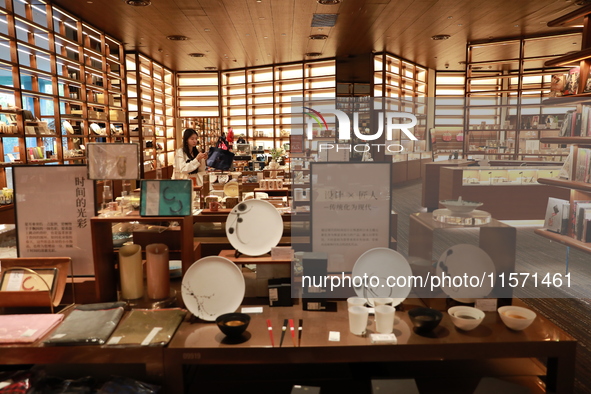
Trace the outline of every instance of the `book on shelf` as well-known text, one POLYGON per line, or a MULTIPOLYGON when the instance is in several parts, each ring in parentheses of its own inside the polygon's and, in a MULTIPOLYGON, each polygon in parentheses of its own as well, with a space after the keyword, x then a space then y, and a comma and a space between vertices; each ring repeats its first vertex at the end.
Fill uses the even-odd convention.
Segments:
POLYGON ((573 160, 574 152, 574 146, 572 145, 571 144, 569 153, 564 162, 564 163, 559 172, 558 178, 560 179, 569 180, 572 178, 573 160))
POLYGON ((560 132, 559 136, 571 136, 572 131, 573 127, 573 117, 577 117, 574 115, 576 111, 574 110, 567 110, 565 114, 565 118, 564 118, 560 132))
POLYGON ((589 217, 585 215, 584 228, 582 238, 583 242, 587 243, 591 242, 591 211, 589 217))
POLYGON ((569 72, 566 76, 564 86, 563 95, 570 95, 577 94, 579 86, 580 67, 574 67, 569 70, 569 72))
POLYGON ((555 232, 561 234, 566 234, 570 205, 569 201, 552 197, 548 199, 548 203, 545 218, 544 228, 550 231, 555 232))
POLYGON ((578 206, 576 215, 576 219, 575 238, 580 241, 585 241, 586 234, 584 231, 586 227, 586 222, 591 219, 591 203, 583 203, 578 206))
POLYGON ((562 93, 564 89, 565 81, 565 75, 563 74, 554 74, 551 79, 551 83, 549 97, 557 97, 562 96, 562 93))
POLYGON ((591 73, 589 73, 586 81, 585 84, 583 91, 583 93, 587 93, 591 92, 591 73))
POLYGON ((577 153, 577 158, 575 167, 575 173, 573 179, 574 181, 583 182, 590 182, 590 174, 591 148, 578 148, 577 153))
POLYGON ((570 214, 570 229, 568 235, 573 238, 578 239, 577 234, 578 236, 578 226, 577 228, 578 220, 578 215, 581 208, 591 208, 591 200, 574 200, 571 207, 570 214))

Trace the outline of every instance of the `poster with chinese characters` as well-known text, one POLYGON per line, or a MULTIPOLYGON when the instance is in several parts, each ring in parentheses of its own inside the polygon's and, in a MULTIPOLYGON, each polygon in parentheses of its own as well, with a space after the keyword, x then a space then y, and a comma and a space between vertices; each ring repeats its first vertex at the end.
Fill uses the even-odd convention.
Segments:
POLYGON ((328 272, 350 272, 360 255, 372 248, 389 246, 391 211, 390 163, 342 163, 328 163, 311 163, 311 200, 312 246, 314 252, 324 252, 328 254, 328 272))
POLYGON ((14 166, 13 176, 15 201, 18 257, 71 257, 73 266, 74 276, 87 276, 94 275, 90 219, 94 214, 94 192, 93 181, 87 179, 87 166, 46 166, 14 166))

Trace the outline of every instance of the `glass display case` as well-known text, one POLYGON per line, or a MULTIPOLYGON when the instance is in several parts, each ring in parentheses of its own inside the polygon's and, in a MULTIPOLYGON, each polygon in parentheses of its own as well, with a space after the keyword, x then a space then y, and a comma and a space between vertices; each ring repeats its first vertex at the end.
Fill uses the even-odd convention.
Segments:
POLYGON ((557 178, 560 171, 561 167, 557 166, 545 166, 540 168, 530 167, 481 167, 465 169, 462 172, 462 185, 525 185, 538 184, 537 178, 557 178))

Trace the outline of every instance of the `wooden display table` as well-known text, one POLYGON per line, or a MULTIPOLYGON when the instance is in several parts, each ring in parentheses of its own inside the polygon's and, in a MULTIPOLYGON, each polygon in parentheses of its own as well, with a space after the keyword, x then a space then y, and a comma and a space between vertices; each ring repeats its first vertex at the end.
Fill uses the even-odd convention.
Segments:
MULTIPOLYGON (((206 374, 197 375, 200 367, 218 368, 226 374, 232 365, 237 368, 257 365, 259 373, 254 376, 243 375, 241 384, 247 387, 263 380, 275 378, 269 368, 281 366, 281 375, 297 374, 297 366, 309 364, 322 365, 317 371, 317 378, 323 378, 330 365, 342 365, 346 363, 365 364, 383 378, 385 369, 379 368, 376 363, 396 363, 389 373, 395 375, 399 369, 407 369, 411 365, 418 366, 408 376, 429 378, 437 375, 447 363, 457 367, 460 363, 471 370, 469 375, 492 376, 520 376, 527 387, 536 393, 544 392, 539 383, 538 374, 546 374, 547 392, 566 394, 573 392, 576 341, 551 322, 540 316, 526 330, 518 332, 507 329, 495 312, 489 312, 480 326, 471 332, 457 331, 446 312, 440 325, 430 334, 423 336, 416 334, 406 312, 396 312, 397 320, 394 327, 398 340, 398 345, 372 345, 368 337, 355 336, 349 332, 345 301, 337 301, 338 312, 303 311, 300 306, 271 308, 264 305, 262 314, 252 314, 250 324, 247 330, 248 340, 238 344, 231 344, 213 323, 195 322, 183 322, 164 353, 166 393, 183 393, 183 366, 192 365, 196 368, 191 377, 198 387, 209 393, 207 381, 214 379, 206 374), (294 347, 288 331, 281 348, 272 348, 266 322, 267 318, 272 321, 275 346, 279 347, 282 319, 294 319, 297 328, 298 319, 303 319, 303 333, 300 347, 294 347), (329 331, 340 331, 340 342, 328 342, 329 331), (541 366, 534 357, 547 358, 547 369, 541 366), (482 371, 474 372, 477 365, 482 371)), ((468 376, 465 368, 452 368, 449 373, 465 380, 468 376)), ((405 310, 419 305, 413 300, 405 300, 405 310)), ((368 330, 376 329, 372 322, 368 330)), ((212 384, 224 384, 218 380, 212 384)))
POLYGON ((114 223, 127 222, 153 223, 158 222, 171 221, 178 222, 180 226, 181 246, 181 251, 170 251, 171 254, 176 252, 180 254, 183 273, 195 262, 193 235, 193 220, 192 216, 162 217, 145 217, 133 215, 126 216, 100 217, 91 217, 91 227, 96 295, 98 302, 114 301, 117 300, 117 288, 118 278, 115 263, 117 259, 113 251, 112 227, 114 223))
POLYGON ((476 162, 465 159, 456 159, 454 160, 448 160, 433 162, 428 162, 423 164, 422 195, 422 206, 431 211, 439 207, 439 203, 440 171, 442 167, 449 167, 468 166, 477 164, 476 162))
MULTIPOLYGON (((463 231, 470 229, 478 231, 479 247, 487 253, 495 264, 496 274, 504 272, 507 278, 510 272, 514 272, 516 255, 516 229, 497 220, 493 219, 486 225, 470 227, 441 223, 433 220, 432 213, 416 213, 410 215, 409 230, 409 244, 408 255, 420 258, 430 262, 437 260, 439 255, 434 255, 434 236, 436 231, 453 231, 459 229, 463 231)), ((512 294, 511 288, 499 289, 499 281, 497 281, 490 296, 495 297, 510 298, 512 294)), ((440 253, 452 245, 446 245, 444 250, 437 251, 440 253)))

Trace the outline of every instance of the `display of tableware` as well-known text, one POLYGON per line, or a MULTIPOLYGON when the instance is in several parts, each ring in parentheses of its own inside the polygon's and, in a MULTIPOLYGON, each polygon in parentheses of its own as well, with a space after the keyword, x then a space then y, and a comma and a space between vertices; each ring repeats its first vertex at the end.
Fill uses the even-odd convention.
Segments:
POLYGON ((532 324, 536 317, 536 313, 533 311, 527 308, 516 306, 505 306, 498 308, 498 313, 501 319, 506 326, 511 329, 517 331, 524 330, 532 324))
POLYGON ((492 219, 492 215, 488 212, 480 210, 474 210, 466 214, 457 214, 446 208, 442 209, 437 209, 432 212, 433 220, 439 222, 453 225, 466 226, 478 226, 490 223, 492 219))
POLYGON ((100 127, 99 125, 95 123, 91 123, 90 125, 90 129, 96 134, 100 134, 100 127))
POLYGON ((232 180, 236 180, 240 179, 240 178, 242 174, 242 172, 236 171, 230 173, 232 180))
POLYGON ((476 277, 479 279, 484 276, 485 280, 477 286, 472 286, 469 281, 462 281, 460 287, 455 287, 453 281, 443 281, 441 288, 444 292, 452 298, 460 302, 467 303, 473 302, 478 298, 484 298, 488 296, 493 289, 496 275, 496 268, 494 263, 489 255, 485 251, 478 247, 470 244, 458 244, 449 248, 442 253, 436 264, 436 275, 440 277, 445 276, 454 278, 457 277, 476 277))
POLYGON ((461 196, 456 200, 441 200, 440 203, 453 213, 456 214, 467 214, 471 212, 484 204, 480 202, 468 201, 462 200, 461 196))
POLYGON ((371 249, 363 253, 357 260, 352 270, 352 277, 362 277, 366 276, 378 278, 376 286, 365 286, 361 285, 354 288, 358 297, 369 299, 371 306, 371 299, 376 298, 392 298, 392 306, 396 306, 406 299, 412 288, 410 281, 408 280, 398 286, 391 286, 385 281, 389 277, 402 277, 409 278, 412 274, 411 268, 405 257, 399 253, 389 248, 380 247, 371 249))
POLYGON ((126 242, 128 242, 132 240, 132 234, 128 232, 119 232, 117 233, 113 233, 113 246, 115 247, 119 247, 123 246, 126 242))
POLYGON ((423 307, 417 307, 419 308, 414 308, 408 311, 408 315, 417 333, 426 333, 431 331, 437 327, 441 321, 443 316, 441 312, 437 310, 429 308, 423 307))
POLYGON ((245 292, 245 283, 243 274, 238 266, 229 259, 218 256, 207 256, 197 261, 191 265, 183 277, 182 284, 182 298, 187 309, 197 317, 207 321, 215 321, 218 316, 227 313, 235 312, 242 303, 245 292))
POLYGON ((250 256, 259 256, 270 252, 273 247, 277 246, 281 238, 283 231, 283 220, 281 216, 274 206, 267 201, 251 199, 253 200, 244 201, 235 206, 229 214, 226 224, 226 234, 232 246, 241 253, 250 256))
POLYGON ((465 331, 469 331, 475 329, 483 320, 485 316, 484 312, 481 310, 473 307, 465 306, 456 306, 448 309, 448 313, 451 319, 453 324, 458 328, 465 331))
POLYGON ((224 184, 228 182, 230 178, 230 176, 226 174, 219 174, 221 175, 217 175, 217 180, 219 184, 224 184))
POLYGON ((251 317, 247 314, 241 313, 228 313, 218 316, 216 319, 216 323, 219 329, 227 336, 231 338, 236 338, 241 336, 246 330, 250 322, 251 317))
POLYGON ((67 121, 63 121, 62 124, 64 128, 68 133, 73 134, 74 134, 74 130, 71 124, 67 121))
POLYGON ((228 182, 224 185, 224 186, 223 190, 225 195, 231 197, 237 197, 239 194, 239 185, 237 181, 233 180, 228 182))
POLYGON ((216 182, 217 179, 217 175, 214 173, 210 173, 209 176, 209 181, 211 184, 216 182))

